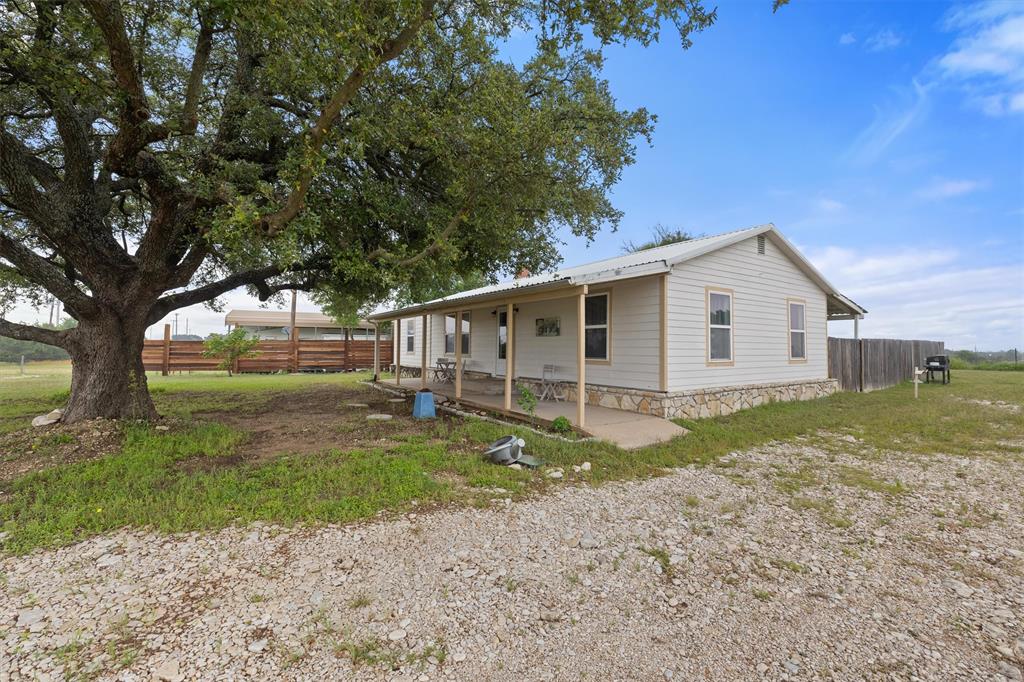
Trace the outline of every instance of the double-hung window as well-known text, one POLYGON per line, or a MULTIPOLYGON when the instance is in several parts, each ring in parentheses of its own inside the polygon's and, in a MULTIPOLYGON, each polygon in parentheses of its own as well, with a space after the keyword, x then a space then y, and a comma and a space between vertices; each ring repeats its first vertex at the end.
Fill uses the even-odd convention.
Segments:
MULTIPOLYGON (((456 314, 446 314, 445 321, 445 354, 455 354, 456 322, 456 314)), ((462 347, 462 353, 468 356, 470 349, 471 315, 469 311, 463 311, 462 316, 461 343, 462 347)))
POLYGON ((411 319, 406 321, 406 352, 414 352, 415 336, 415 320, 411 319))
POLYGON ((805 303, 791 300, 788 303, 789 336, 790 360, 801 361, 806 359, 806 325, 805 312, 806 308, 805 303))
POLYGON ((608 292, 586 296, 585 305, 585 359, 604 361, 609 360, 609 343, 610 297, 608 292))
POLYGON ((708 350, 708 362, 713 363, 728 363, 733 361, 733 318, 732 314, 733 296, 730 291, 709 289, 707 293, 708 329, 707 346, 708 350))

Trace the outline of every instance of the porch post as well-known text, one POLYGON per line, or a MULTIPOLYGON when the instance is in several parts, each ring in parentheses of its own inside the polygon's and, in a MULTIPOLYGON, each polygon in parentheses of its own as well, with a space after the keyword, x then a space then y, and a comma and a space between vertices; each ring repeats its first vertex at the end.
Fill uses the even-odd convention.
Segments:
POLYGON ((400 385, 401 373, 401 344, 402 340, 401 327, 401 319, 396 319, 394 326, 394 337, 392 341, 394 354, 395 376, 395 381, 396 385, 400 385))
POLYGON ((456 329, 455 362, 455 397, 457 401, 461 398, 462 386, 462 345, 461 341, 462 335, 463 311, 456 311, 456 321, 455 325, 456 329))
POLYGON ((659 390, 663 392, 668 391, 668 274, 661 276, 660 307, 659 382, 659 390))
POLYGON ((859 339, 859 323, 860 315, 855 314, 853 319, 854 323, 854 339, 859 339))
POLYGON ((514 328, 513 307, 513 303, 506 303, 506 310, 507 329, 506 352, 506 364, 504 394, 504 409, 511 412, 512 380, 512 365, 514 354, 514 328))
POLYGON ((379 380, 380 366, 380 349, 381 333, 379 324, 375 322, 374 324, 375 334, 374 346, 373 365, 373 381, 376 382, 379 380))
POLYGON ((585 378, 586 368, 585 361, 585 312, 586 294, 585 290, 578 295, 577 362, 578 366, 577 389, 577 426, 581 428, 585 427, 585 393, 586 389, 585 378))
POLYGON ((428 336, 427 325, 428 315, 424 314, 422 317, 422 325, 421 372, 421 388, 426 388, 427 382, 427 342, 428 336))

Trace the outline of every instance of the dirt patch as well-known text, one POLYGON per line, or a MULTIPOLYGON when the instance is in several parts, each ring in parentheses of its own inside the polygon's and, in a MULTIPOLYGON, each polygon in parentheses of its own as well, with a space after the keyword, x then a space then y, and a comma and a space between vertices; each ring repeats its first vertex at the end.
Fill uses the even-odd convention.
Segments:
POLYGON ((59 424, 37 428, 28 428, 0 435, 0 482, 11 480, 25 474, 46 469, 58 465, 98 458, 119 450, 123 439, 118 423, 112 420, 96 419, 69 425, 59 424))
POLYGON ((244 463, 247 459, 243 454, 233 454, 218 456, 209 456, 193 457, 178 463, 178 468, 187 473, 203 472, 208 473, 221 469, 234 467, 244 463))
MULTIPOLYGON (((420 422, 411 418, 412 399, 392 403, 389 396, 363 386, 318 386, 305 390, 274 394, 258 410, 198 412, 193 415, 196 419, 218 422, 247 433, 249 438, 238 448, 236 456, 251 461, 265 460, 282 454, 309 454, 330 450, 344 451, 377 447, 388 448, 415 436, 429 436, 437 427, 438 422, 449 422, 451 417, 439 414, 437 420, 420 422), (384 421, 367 421, 368 414, 389 414, 393 419, 384 421)), ((205 457, 194 465, 201 468, 222 466, 232 464, 205 457)))

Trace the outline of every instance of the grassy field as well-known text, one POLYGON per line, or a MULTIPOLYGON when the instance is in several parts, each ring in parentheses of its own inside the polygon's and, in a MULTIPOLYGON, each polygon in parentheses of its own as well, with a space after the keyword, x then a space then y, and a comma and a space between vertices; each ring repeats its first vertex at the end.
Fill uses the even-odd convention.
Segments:
POLYGON ((393 421, 371 426, 360 416, 345 418, 347 402, 382 400, 379 394, 359 383, 366 374, 228 376, 209 373, 148 378, 159 411, 170 418, 163 429, 143 424, 105 427, 108 448, 86 453, 98 430, 62 426, 42 434, 24 428, 31 418, 66 401, 68 380, 67 364, 42 363, 25 378, 0 377, 0 465, 29 468, 28 472, 0 478, 0 519, 4 519, 3 551, 16 553, 69 542, 124 526, 147 527, 169 532, 215 528, 258 520, 278 523, 347 522, 387 512, 447 504, 489 504, 492 498, 535 494, 570 481, 601 482, 656 475, 667 467, 712 463, 725 454, 775 440, 802 438, 829 448, 843 448, 843 437, 854 436, 881 458, 890 452, 1018 459, 1024 449, 1024 373, 959 371, 952 385, 923 385, 915 402, 911 385, 865 394, 843 393, 818 401, 772 404, 720 418, 683 423, 692 433, 669 443, 629 453, 605 443, 569 443, 522 431, 530 453, 566 470, 565 480, 556 483, 539 472, 519 471, 487 464, 480 455, 481 446, 515 429, 478 420, 442 419, 424 424, 408 419, 408 405, 400 406, 393 421), (280 450, 253 454, 277 429, 266 429, 288 411, 301 422, 280 450), (586 461, 593 463, 589 473, 571 469, 586 461))

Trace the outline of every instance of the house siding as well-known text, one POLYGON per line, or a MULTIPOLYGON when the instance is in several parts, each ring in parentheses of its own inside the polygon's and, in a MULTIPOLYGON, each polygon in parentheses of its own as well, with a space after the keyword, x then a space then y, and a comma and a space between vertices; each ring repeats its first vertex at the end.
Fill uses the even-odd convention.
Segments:
POLYGON ((756 236, 675 266, 669 275, 668 290, 669 391, 691 391, 710 388, 776 383, 796 383, 827 378, 826 294, 767 238, 763 255, 757 252, 756 236), (707 334, 705 298, 707 288, 727 289, 733 291, 733 359, 731 364, 709 366, 707 359, 707 334), (806 361, 790 362, 787 298, 806 302, 806 361))
MULTIPOLYGON (((668 392, 673 394, 748 386, 793 386, 827 379, 826 294, 767 237, 764 254, 758 254, 755 236, 677 265, 667 276, 668 392), (708 364, 705 296, 708 288, 728 289, 733 293, 733 361, 727 365, 708 364), (806 361, 790 362, 787 302, 797 298, 806 304, 806 361)), ((660 392, 661 274, 590 287, 592 293, 611 292, 611 362, 587 362, 587 386, 660 392)), ((557 366, 556 379, 568 382, 576 381, 577 301, 574 297, 517 304, 515 378, 541 378, 545 363, 557 366), (560 317, 560 337, 535 337, 535 319, 545 317, 560 317)), ((472 310, 470 351, 465 357, 467 371, 496 375, 497 371, 497 310, 505 306, 492 304, 472 310)), ((402 319, 402 335, 396 340, 403 367, 421 366, 422 316, 402 319), (405 330, 410 319, 417 325, 413 352, 405 351, 405 330)), ((432 366, 444 354, 444 315, 428 315, 429 334, 428 365, 432 366)))
MULTIPOLYGON (((610 291, 611 334, 610 363, 587 362, 587 383, 655 391, 659 388, 660 318, 660 281, 658 277, 648 277, 593 287, 593 293, 610 291)), ((575 381, 577 344, 577 299, 573 297, 518 304, 515 322, 515 377, 541 378, 544 364, 556 365, 558 380, 575 381), (561 334, 557 337, 539 337, 535 336, 536 318, 559 317, 561 334)), ((505 306, 492 305, 472 309, 470 352, 465 358, 467 370, 497 375, 497 315, 491 313, 505 306)), ((419 367, 421 363, 421 316, 402 319, 402 338, 398 341, 402 366, 419 367), (405 330, 409 319, 414 319, 417 328, 413 353, 405 350, 405 330)), ((434 365, 437 357, 444 356, 444 315, 430 315, 429 330, 428 365, 434 365)))

